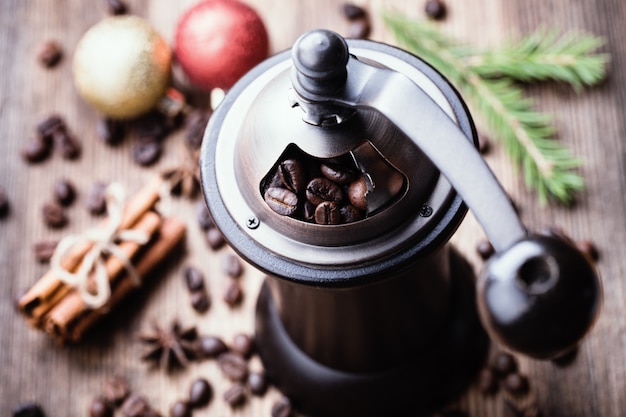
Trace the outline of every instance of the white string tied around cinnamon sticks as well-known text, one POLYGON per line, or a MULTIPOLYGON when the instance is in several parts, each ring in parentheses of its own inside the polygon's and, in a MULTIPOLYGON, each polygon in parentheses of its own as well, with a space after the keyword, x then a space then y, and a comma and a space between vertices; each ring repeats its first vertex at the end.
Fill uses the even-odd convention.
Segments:
POLYGON ((134 284, 138 286, 141 284, 141 279, 135 270, 130 260, 117 244, 122 241, 131 241, 142 245, 148 242, 151 236, 141 230, 118 230, 120 226, 124 209, 125 195, 122 185, 118 183, 113 183, 106 187, 105 196, 106 207, 109 219, 104 228, 91 229, 81 234, 67 236, 60 241, 51 259, 51 267, 61 281, 76 289, 87 306, 95 309, 104 306, 111 296, 111 289, 103 255, 107 254, 118 258, 123 264, 126 271, 134 284), (74 246, 85 243, 93 243, 93 247, 85 255, 77 271, 73 273, 62 266, 62 260, 74 246), (93 270, 94 285, 94 291, 90 291, 90 274, 93 270))

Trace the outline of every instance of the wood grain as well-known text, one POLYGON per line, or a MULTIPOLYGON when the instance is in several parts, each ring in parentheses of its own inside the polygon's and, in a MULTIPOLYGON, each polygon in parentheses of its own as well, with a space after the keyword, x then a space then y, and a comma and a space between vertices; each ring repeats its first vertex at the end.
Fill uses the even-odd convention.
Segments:
MULTIPOLYGON (((153 317, 164 323, 178 316, 183 324, 196 325, 201 332, 221 335, 229 342, 237 332, 252 332, 255 297, 263 276, 248 266, 242 279, 247 294, 241 307, 231 310, 220 300, 225 283, 219 260, 232 249, 209 250, 194 220, 194 204, 182 198, 171 201, 169 209, 189 222, 186 252, 162 269, 160 280, 78 346, 60 347, 27 326, 13 308, 13 294, 32 285, 48 268, 36 262, 31 247, 38 239, 79 232, 98 223, 84 208, 85 196, 94 181, 121 181, 130 193, 136 191, 160 169, 171 166, 183 157, 182 132, 168 138, 164 156, 156 166, 144 169, 132 163, 130 138, 116 148, 107 147, 96 139, 95 125, 99 115, 79 98, 72 84, 71 51, 85 30, 105 16, 104 1, 56 0, 3 0, 0 4, 0 185, 7 191, 13 208, 9 217, 0 221, 0 376, 0 411, 4 416, 20 399, 41 402, 49 416, 84 416, 91 398, 101 392, 103 379, 117 373, 128 377, 136 391, 144 393, 165 416, 171 403, 186 396, 191 380, 205 375, 215 387, 216 398, 208 408, 193 415, 269 417, 272 403, 280 394, 273 390, 263 398, 254 398, 243 408, 231 411, 220 398, 229 385, 211 360, 194 365, 188 370, 171 374, 151 369, 139 361, 140 347, 132 335, 148 326, 153 317), (40 119, 53 111, 63 115, 84 148, 79 160, 67 163, 56 154, 42 164, 27 166, 18 154, 40 119), (41 206, 52 199, 52 182, 61 177, 71 178, 80 192, 78 200, 68 211, 71 223, 62 231, 46 229, 40 217, 41 206), (202 316, 191 310, 181 271, 191 264, 204 271, 214 300, 210 312, 202 316), (36 49, 44 39, 57 39, 67 52, 59 67, 45 71, 35 60, 36 49)), ((603 85, 577 94, 562 86, 547 83, 527 89, 539 108, 555 115, 560 140, 585 160, 581 170, 589 185, 574 208, 540 207, 532 193, 525 189, 498 145, 486 159, 520 208, 523 219, 532 229, 554 224, 568 230, 575 239, 592 239, 602 252, 599 266, 606 291, 602 316, 572 364, 561 368, 552 363, 521 359, 521 370, 531 378, 532 394, 547 417, 622 417, 626 412, 626 313, 626 265, 623 254, 626 243, 626 150, 624 145, 626 96, 626 3, 620 0, 577 1, 571 0, 447 0, 449 15, 442 27, 452 35, 478 46, 498 45, 507 37, 531 32, 540 26, 589 31, 607 38, 603 50, 611 54, 610 77, 603 85)), ((323 26, 347 35, 348 25, 340 13, 340 2, 333 0, 304 1, 248 0, 258 11, 269 29, 272 53, 288 48, 303 31, 323 26)), ((131 12, 148 19, 171 43, 177 19, 194 1, 127 0, 131 12)), ((372 40, 395 43, 380 18, 380 12, 388 7, 400 10, 410 16, 423 17, 422 1, 357 1, 372 13, 372 40)), ((474 386, 454 404, 474 416, 503 416, 502 394, 486 398, 474 386)), ((473 248, 484 235, 471 214, 451 241, 479 269, 480 262, 473 248)))

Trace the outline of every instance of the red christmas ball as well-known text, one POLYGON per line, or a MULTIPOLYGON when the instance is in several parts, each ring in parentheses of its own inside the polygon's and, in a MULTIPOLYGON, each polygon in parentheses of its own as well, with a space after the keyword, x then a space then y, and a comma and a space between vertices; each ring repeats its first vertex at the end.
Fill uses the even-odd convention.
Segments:
POLYGON ((268 56, 269 46, 267 31, 260 17, 253 8, 237 0, 205 0, 192 7, 181 17, 176 28, 174 52, 179 63, 187 77, 195 86, 208 91, 214 88, 228 89, 249 70, 268 56))

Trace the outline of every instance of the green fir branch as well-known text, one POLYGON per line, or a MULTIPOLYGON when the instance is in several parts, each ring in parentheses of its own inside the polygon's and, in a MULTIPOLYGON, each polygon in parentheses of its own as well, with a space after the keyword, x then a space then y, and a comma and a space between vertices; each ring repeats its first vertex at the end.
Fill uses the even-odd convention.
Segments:
MULTIPOLYGON (((553 198, 563 204, 571 204, 576 193, 584 189, 584 180, 575 170, 582 162, 553 138, 555 131, 550 117, 533 109, 533 100, 524 96, 523 90, 514 82, 523 79, 530 81, 552 79, 568 82, 575 87, 597 83, 605 76, 603 67, 601 73, 589 68, 597 66, 598 62, 606 63, 606 57, 591 61, 592 65, 586 63, 579 67, 578 62, 567 62, 567 69, 563 70, 558 64, 558 60, 551 60, 549 65, 542 65, 539 58, 522 70, 510 70, 507 65, 494 64, 498 59, 512 54, 513 47, 503 48, 506 53, 479 53, 468 46, 461 45, 446 36, 434 25, 425 21, 412 20, 399 14, 384 14, 383 18, 400 44, 435 67, 458 88, 492 136, 501 140, 515 167, 522 170, 525 184, 536 191, 542 205, 553 198)), ((592 42, 586 37, 580 45, 572 41, 549 42, 550 47, 542 44, 538 47, 535 39, 524 39, 517 45, 517 49, 530 51, 535 44, 536 57, 545 56, 545 51, 564 51, 590 54, 592 42)), ((568 39, 582 39, 575 36, 568 39)))

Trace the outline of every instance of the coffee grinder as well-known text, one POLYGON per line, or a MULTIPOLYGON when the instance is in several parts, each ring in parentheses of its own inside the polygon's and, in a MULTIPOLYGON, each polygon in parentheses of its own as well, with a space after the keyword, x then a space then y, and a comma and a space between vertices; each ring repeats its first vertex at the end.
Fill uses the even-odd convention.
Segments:
POLYGON ((201 173, 204 196, 213 220, 234 250, 267 275, 257 302, 255 338, 268 377, 301 411, 310 416, 427 416, 466 388, 483 364, 491 338, 515 351, 540 359, 561 355, 578 344, 593 324, 601 303, 601 286, 592 264, 565 239, 528 234, 510 200, 476 150, 477 136, 470 114, 458 92, 438 72, 415 55, 388 45, 366 40, 346 40, 332 31, 316 30, 303 34, 290 50, 275 55, 253 69, 230 90, 213 115, 206 130, 201 153, 201 173), (447 242, 470 207, 496 251, 477 281, 468 263, 447 242), (341 181, 344 172, 354 176, 348 186, 341 181))

